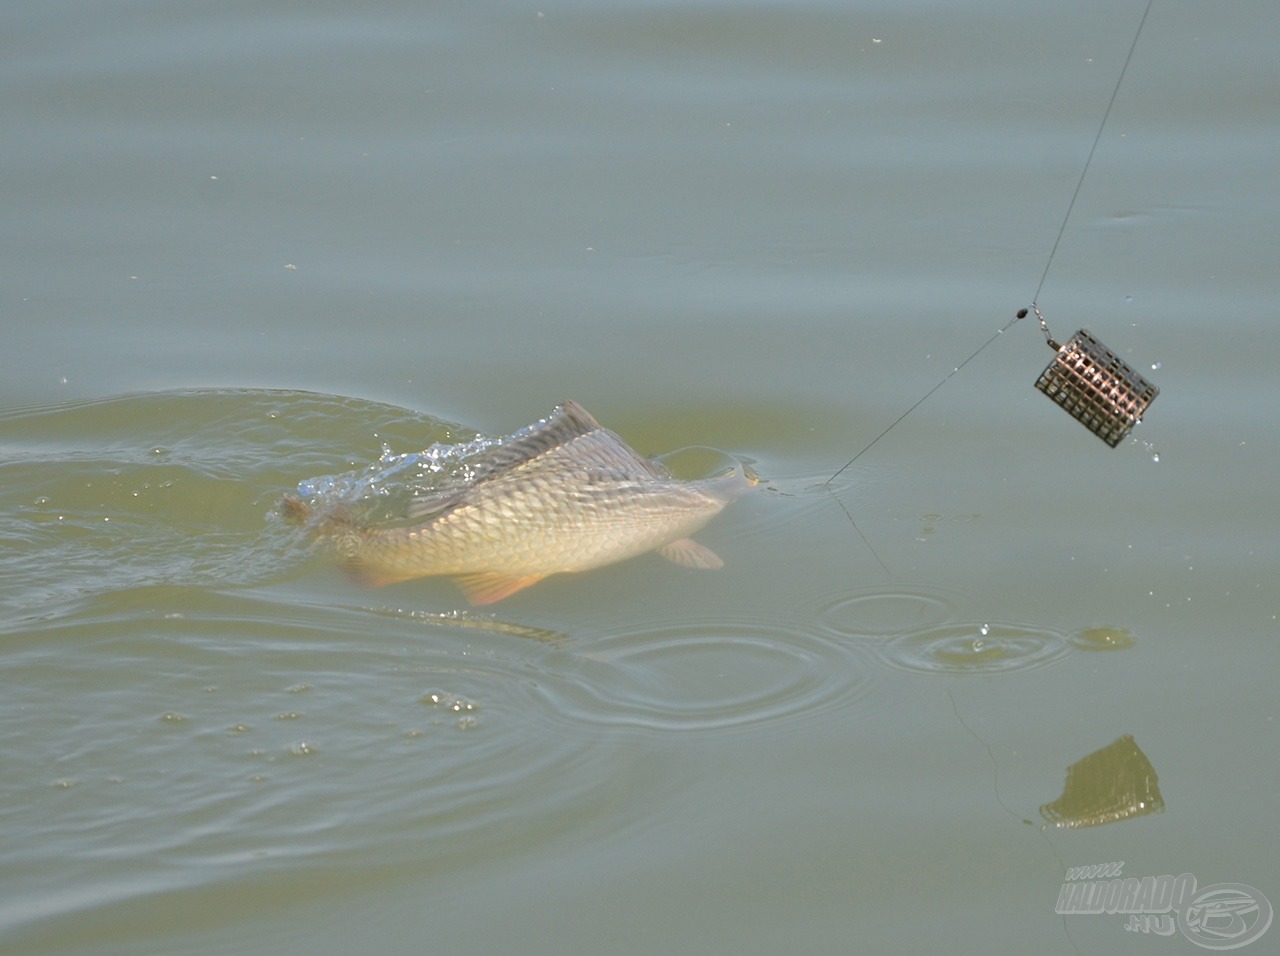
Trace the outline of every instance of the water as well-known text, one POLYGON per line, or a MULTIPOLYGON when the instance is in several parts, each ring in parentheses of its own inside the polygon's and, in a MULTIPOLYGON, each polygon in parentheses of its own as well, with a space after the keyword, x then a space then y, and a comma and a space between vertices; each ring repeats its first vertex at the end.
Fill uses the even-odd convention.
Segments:
POLYGON ((100 6, 69 0, 0 13, 5 373, 0 379, 0 833, 0 931, 7 953, 804 952, 1109 953, 1194 946, 1124 931, 1125 917, 1054 914, 1066 869, 1124 860, 1124 876, 1194 873, 1201 885, 1244 882, 1280 905, 1280 872, 1267 838, 1274 818, 1277 644, 1273 334, 1276 117, 1275 4, 1154 4, 1038 302, 1059 339, 1083 325, 1162 390, 1135 434, 1112 452, 1031 387, 1050 354, 1034 324, 1012 326, 831 485, 825 479, 1029 303, 1143 10, 1098 3, 1032 11, 1019 4, 654 3, 100 6), (479 613, 444 579, 361 591, 273 510, 300 482, 527 425, 571 397, 645 454, 703 445, 749 460, 764 481, 697 536, 726 560, 722 571, 695 573, 648 555, 585 575, 556 577, 479 613), (1040 830, 1071 766, 1129 733, 1157 772, 1165 811, 1081 830, 1040 830))

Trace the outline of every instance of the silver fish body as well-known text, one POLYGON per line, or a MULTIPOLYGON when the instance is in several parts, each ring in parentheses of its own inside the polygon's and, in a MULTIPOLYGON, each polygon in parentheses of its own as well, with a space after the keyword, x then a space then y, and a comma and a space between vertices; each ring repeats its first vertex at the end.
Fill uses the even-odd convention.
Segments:
MULTIPOLYGON (((719 476, 690 482, 674 478, 661 465, 638 454, 617 435, 602 426, 576 402, 566 402, 545 419, 502 439, 478 458, 468 479, 413 500, 407 517, 422 523, 406 528, 368 529, 337 520, 321 521, 321 533, 330 539, 346 569, 365 583, 376 586, 429 575, 454 576, 474 604, 491 603, 555 573, 586 571, 655 550, 666 558, 690 567, 719 568, 720 558, 689 538, 752 484, 739 465, 719 476)), ((286 499, 285 512, 305 518, 308 507, 296 499, 286 499)))

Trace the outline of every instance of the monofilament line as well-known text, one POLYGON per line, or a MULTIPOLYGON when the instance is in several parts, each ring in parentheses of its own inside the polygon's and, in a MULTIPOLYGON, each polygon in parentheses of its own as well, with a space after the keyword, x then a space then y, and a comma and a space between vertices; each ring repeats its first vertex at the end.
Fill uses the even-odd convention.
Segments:
POLYGON ((1000 329, 980 347, 960 364, 952 369, 947 375, 903 413, 828 479, 825 484, 829 485, 845 470, 849 467, 868 450, 910 414, 985 349, 1018 320, 1019 316, 1016 316, 1000 329))
POLYGON ((1037 302, 1060 242, 1064 234, 1076 201, 1080 193, 1113 106, 1116 99, 1152 5, 1153 0, 1148 0, 1134 37, 1096 134, 1081 174, 1048 257, 1045 267, 1032 299, 1033 303, 1037 302))

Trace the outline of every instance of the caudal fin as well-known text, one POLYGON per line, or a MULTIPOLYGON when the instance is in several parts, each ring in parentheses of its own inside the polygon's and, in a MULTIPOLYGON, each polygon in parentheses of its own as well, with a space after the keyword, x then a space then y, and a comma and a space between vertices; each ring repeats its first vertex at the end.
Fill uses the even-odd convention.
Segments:
POLYGON ((304 525, 311 519, 315 512, 313 508, 296 496, 286 494, 282 498, 278 508, 280 514, 285 520, 298 525, 304 525))

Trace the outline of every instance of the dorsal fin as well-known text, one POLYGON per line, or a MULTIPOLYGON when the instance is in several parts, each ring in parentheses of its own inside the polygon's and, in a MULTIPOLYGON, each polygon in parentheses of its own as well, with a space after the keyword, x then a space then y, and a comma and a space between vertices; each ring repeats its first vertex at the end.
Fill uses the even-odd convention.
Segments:
POLYGON ((553 449, 600 428, 599 423, 577 402, 571 400, 558 405, 549 416, 521 429, 502 439, 501 444, 491 450, 492 468, 483 478, 537 457, 553 449))
POLYGON ((440 489, 414 498, 407 510, 409 519, 431 517, 446 511, 463 499, 468 490, 483 482, 490 480, 576 439, 601 429, 600 423, 576 401, 568 400, 559 405, 545 418, 519 429, 467 460, 470 472, 468 479, 461 488, 448 484, 440 489))

